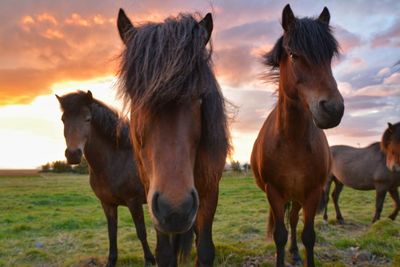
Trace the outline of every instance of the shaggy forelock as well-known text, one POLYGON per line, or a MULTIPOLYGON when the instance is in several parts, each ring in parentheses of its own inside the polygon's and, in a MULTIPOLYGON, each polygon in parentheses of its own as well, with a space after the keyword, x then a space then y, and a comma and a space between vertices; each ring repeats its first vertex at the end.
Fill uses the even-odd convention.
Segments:
POLYGON ((266 75, 266 78, 276 81, 279 76, 279 72, 278 70, 280 62, 285 54, 287 49, 293 53, 302 56, 310 63, 314 65, 317 65, 331 60, 331 58, 339 54, 339 45, 332 33, 331 27, 325 23, 313 18, 296 18, 294 23, 285 34, 278 39, 272 50, 266 53, 263 57, 265 65, 269 67, 269 71, 266 75))
POLYGON ((161 109, 163 105, 172 102, 183 102, 197 98, 211 91, 218 86, 211 68, 211 51, 206 48, 205 42, 207 34, 206 30, 201 27, 193 15, 187 14, 181 14, 176 17, 169 17, 162 23, 148 23, 138 27, 130 32, 126 47, 121 56, 122 60, 120 68, 119 93, 125 103, 136 110, 144 107, 152 109, 161 109))

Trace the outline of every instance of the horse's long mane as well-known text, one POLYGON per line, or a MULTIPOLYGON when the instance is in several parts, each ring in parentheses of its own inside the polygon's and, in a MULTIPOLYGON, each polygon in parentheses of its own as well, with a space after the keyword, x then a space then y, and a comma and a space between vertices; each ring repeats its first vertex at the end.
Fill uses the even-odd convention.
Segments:
POLYGON ((339 54, 339 45, 332 33, 332 28, 327 24, 314 18, 304 17, 306 18, 296 18, 294 23, 287 32, 278 39, 272 50, 268 52, 263 56, 265 65, 270 68, 266 76, 266 77, 275 81, 279 78, 279 65, 281 60, 286 54, 285 48, 286 48, 294 53, 303 57, 311 64, 317 65, 327 61, 339 54))
MULTIPOLYGON (((119 95, 124 101, 125 107, 131 108, 132 115, 144 109, 152 114, 160 113, 169 104, 187 103, 196 99, 202 99, 202 136, 201 145, 207 147, 212 156, 219 157, 228 154, 230 147, 225 110, 225 103, 219 86, 212 69, 211 55, 212 51, 206 47, 205 42, 206 30, 199 24, 194 16, 190 14, 180 14, 176 17, 170 17, 161 23, 147 23, 135 28, 131 34, 122 53, 119 75, 119 95)), ((194 15, 199 18, 198 14, 194 15)))
POLYGON ((387 128, 384 132, 382 136, 381 144, 381 148, 386 154, 386 151, 391 141, 400 142, 400 122, 399 122, 395 124, 394 124, 389 128, 387 128))
POLYGON ((61 108, 63 112, 73 115, 78 114, 81 108, 87 106, 91 111, 92 118, 91 122, 97 131, 107 140, 119 148, 127 149, 131 149, 130 130, 128 121, 112 108, 108 106, 104 103, 94 98, 92 101, 88 101, 87 93, 82 91, 78 91, 76 92, 70 93, 60 97, 61 108))

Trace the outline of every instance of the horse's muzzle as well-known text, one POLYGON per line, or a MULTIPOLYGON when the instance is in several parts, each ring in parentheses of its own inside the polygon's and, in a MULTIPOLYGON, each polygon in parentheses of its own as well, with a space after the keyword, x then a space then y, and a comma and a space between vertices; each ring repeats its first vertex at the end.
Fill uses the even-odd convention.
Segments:
POLYGON ((163 196, 160 192, 155 192, 152 199, 151 204, 152 213, 156 220, 155 223, 156 228, 160 231, 169 234, 173 234, 187 232, 192 226, 196 217, 199 204, 198 196, 197 191, 193 190, 184 201, 177 206, 170 203, 163 196))
POLYGON ((71 150, 67 148, 65 151, 65 156, 67 160, 68 164, 79 164, 81 161, 82 153, 81 149, 78 148, 78 149, 71 150))
POLYGON ((344 106, 343 101, 335 102, 337 101, 331 101, 321 100, 323 101, 319 101, 318 106, 317 108, 318 112, 313 112, 315 124, 320 128, 323 129, 327 129, 335 127, 340 123, 344 113, 344 106))

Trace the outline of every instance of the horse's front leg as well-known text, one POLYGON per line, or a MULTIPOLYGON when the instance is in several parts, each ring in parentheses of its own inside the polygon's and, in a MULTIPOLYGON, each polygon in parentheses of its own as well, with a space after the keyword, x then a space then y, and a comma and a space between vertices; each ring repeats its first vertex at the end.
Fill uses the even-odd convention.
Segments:
POLYGON ((129 209, 135 225, 137 235, 142 245, 142 246, 144 253, 145 262, 145 266, 155 265, 155 259, 149 247, 147 240, 147 236, 145 223, 144 218, 143 209, 142 205, 139 200, 135 199, 130 203, 128 203, 128 207, 129 209))
POLYGON ((389 192, 394 202, 395 209, 393 211, 390 215, 389 218, 393 220, 395 220, 400 209, 400 200, 398 191, 397 187, 394 187, 390 189, 389 192))
POLYGON ((200 195, 200 203, 198 212, 194 228, 196 236, 196 240, 197 256, 195 266, 199 266, 204 267, 213 266, 215 255, 215 249, 214 244, 212 238, 212 225, 217 205, 218 199, 218 188, 208 190, 205 194, 200 195))
POLYGON ((117 207, 116 205, 112 205, 102 202, 101 202, 105 215, 107 219, 108 230, 109 242, 109 252, 108 261, 106 265, 108 267, 112 267, 116 265, 118 255, 117 252, 117 227, 118 223, 117 212, 117 207))
POLYGON ((322 187, 309 193, 308 197, 305 201, 303 205, 304 217, 304 228, 302 234, 302 241, 306 249, 306 266, 311 267, 315 266, 314 259, 314 248, 316 236, 314 228, 314 221, 316 213, 319 203, 322 192, 322 187))
POLYGON ((274 225, 273 232, 273 236, 276 247, 276 267, 285 267, 285 246, 287 242, 288 232, 285 226, 284 220, 285 210, 285 203, 286 203, 284 199, 281 195, 279 191, 268 185, 266 188, 267 197, 270 204, 270 208, 272 209, 273 221, 274 225))
POLYGON ((375 214, 372 222, 374 223, 375 222, 380 219, 380 215, 382 211, 385 198, 387 191, 386 189, 381 188, 377 187, 379 188, 376 188, 376 200, 375 207, 376 205, 375 214))
POLYGON ((299 218, 299 212, 301 208, 301 205, 297 202, 294 201, 290 212, 290 216, 291 238, 291 242, 289 251, 291 255, 292 264, 295 265, 300 265, 303 263, 299 254, 299 250, 297 244, 297 226, 299 218))
POLYGON ((171 235, 165 234, 157 230, 156 229, 157 235, 156 254, 156 258, 157 266, 160 267, 176 267, 177 265, 177 257, 173 244, 174 243, 173 238, 175 238, 171 235))

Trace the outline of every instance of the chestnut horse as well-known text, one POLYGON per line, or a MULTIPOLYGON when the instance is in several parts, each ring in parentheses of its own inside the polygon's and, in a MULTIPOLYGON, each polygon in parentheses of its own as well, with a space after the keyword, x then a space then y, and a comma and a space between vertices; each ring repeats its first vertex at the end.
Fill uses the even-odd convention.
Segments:
POLYGON ((273 236, 277 251, 276 266, 284 266, 284 253, 288 235, 284 221, 285 209, 290 206, 291 245, 290 250, 293 261, 297 263, 301 262, 296 241, 296 230, 299 210, 303 208, 305 221, 302 240, 306 250, 307 266, 314 266, 313 249, 315 241, 314 219, 320 199, 331 164, 331 157, 328 144, 324 132, 320 129, 325 129, 337 126, 340 122, 344 111, 343 99, 339 92, 331 70, 331 59, 338 51, 338 44, 331 32, 329 24, 330 16, 328 9, 324 8, 319 17, 315 19, 309 18, 296 18, 288 4, 283 10, 282 16, 283 36, 279 38, 272 50, 265 55, 265 64, 271 68, 270 75, 279 81, 278 101, 276 106, 269 115, 261 129, 254 145, 251 157, 251 163, 258 186, 266 193, 270 206, 270 214, 269 233, 273 232, 273 236))
POLYGON ((144 253, 146 265, 155 264, 155 260, 150 250, 147 242, 145 225, 142 205, 146 202, 144 189, 139 177, 131 146, 128 122, 119 117, 117 113, 103 103, 93 98, 91 92, 77 91, 57 98, 63 111, 62 118, 64 125, 64 134, 67 146, 65 155, 69 164, 79 164, 83 153, 88 163, 90 172, 90 184, 94 192, 101 202, 108 224, 109 246, 109 254, 107 266, 115 266, 117 259, 117 224, 118 220, 117 209, 119 205, 128 206, 136 228, 137 235, 141 242, 144 253))
POLYGON ((121 57, 120 82, 119 92, 130 112, 133 147, 139 163, 140 176, 145 187, 151 217, 157 232, 156 262, 160 266, 176 266, 178 258, 184 259, 191 251, 193 231, 196 235, 197 258, 196 266, 212 266, 215 252, 212 237, 212 224, 217 205, 219 183, 230 147, 224 100, 211 66, 211 52, 206 46, 210 38, 213 26, 211 14, 207 14, 200 22, 191 14, 181 14, 176 17, 170 17, 160 23, 149 23, 134 26, 121 8, 118 18, 118 29, 125 47, 121 57))
POLYGON ((400 202, 398 188, 400 185, 400 123, 392 125, 388 122, 388 127, 383 134, 381 142, 376 142, 365 148, 356 148, 348 146, 332 146, 331 150, 333 158, 333 162, 331 174, 328 179, 325 191, 325 206, 324 219, 327 220, 327 204, 329 197, 330 186, 333 180, 335 187, 332 196, 336 212, 336 217, 339 223, 343 225, 344 221, 338 203, 340 194, 344 185, 359 190, 376 190, 375 214, 373 218, 373 222, 379 219, 387 191, 389 192, 395 204, 395 208, 388 218, 394 220, 400 209, 400 202))

